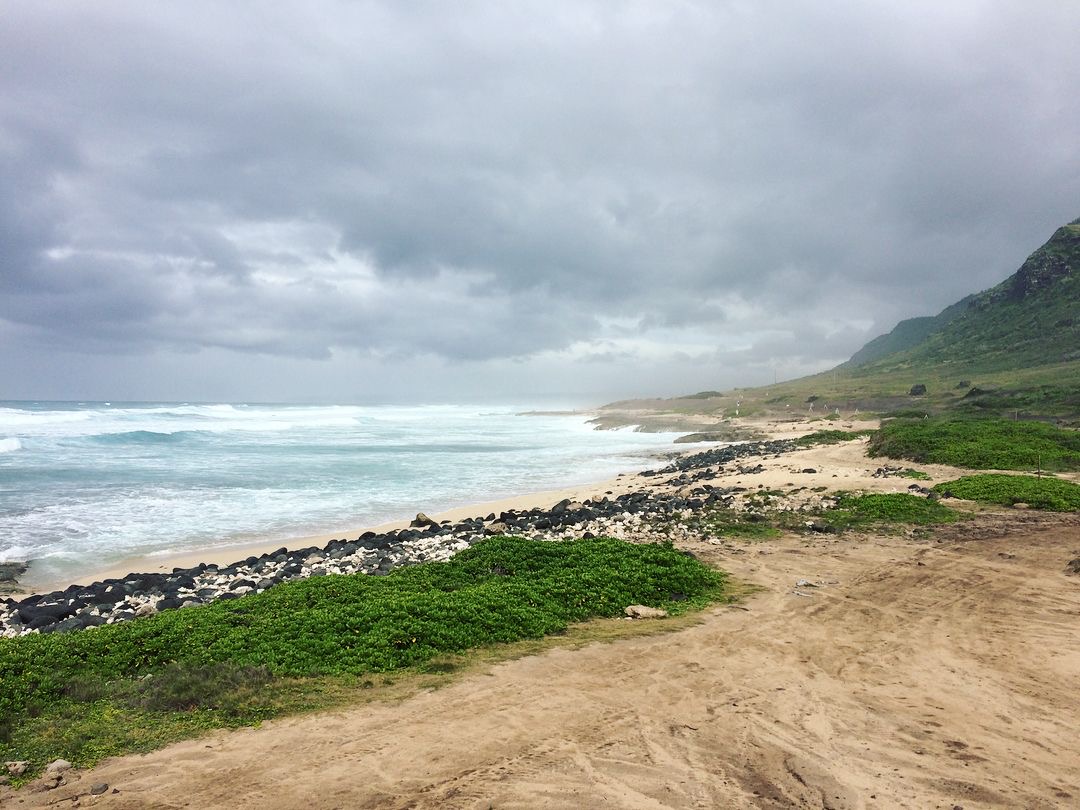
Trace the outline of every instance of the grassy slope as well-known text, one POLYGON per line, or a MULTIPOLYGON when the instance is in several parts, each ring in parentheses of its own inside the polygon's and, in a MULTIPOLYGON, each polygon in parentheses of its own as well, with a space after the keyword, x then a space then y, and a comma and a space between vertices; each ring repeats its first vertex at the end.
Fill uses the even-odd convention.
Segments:
POLYGON ((997 286, 973 297, 964 312, 915 345, 850 369, 851 382, 888 379, 920 381, 944 393, 953 389, 960 379, 967 379, 982 389, 1005 389, 1002 393, 973 397, 961 404, 973 407, 1039 409, 1054 413, 1073 413, 1080 408, 1080 285, 1080 224, 1073 223, 1058 229, 1049 241, 1028 257, 1021 269, 997 286))
POLYGON ((1012 277, 993 288, 971 298, 962 312, 913 346, 846 370, 848 388, 881 391, 884 383, 890 384, 894 393, 902 393, 904 383, 928 385, 933 406, 990 411, 1024 410, 1046 414, 1076 414, 1080 407, 1080 221, 1059 228, 1047 243, 1035 251, 1012 277), (970 397, 970 389, 955 388, 962 379, 990 393, 970 397))
POLYGON ((974 296, 970 296, 950 306, 936 316, 921 316, 901 321, 893 330, 870 341, 857 352, 840 368, 853 368, 867 364, 892 354, 913 348, 957 317, 963 314, 974 296))
POLYGON ((759 388, 739 388, 708 398, 679 397, 670 399, 612 403, 612 409, 639 407, 681 413, 734 417, 737 403, 741 417, 824 415, 825 407, 839 407, 846 419, 856 408, 863 413, 888 413, 900 409, 933 412, 958 411, 997 416, 1034 415, 1059 417, 1071 422, 1080 422, 1080 360, 1043 366, 981 373, 977 369, 948 366, 914 365, 870 372, 839 369, 759 388), (969 381, 973 386, 991 393, 964 398, 970 389, 956 387, 962 381, 969 381), (921 397, 912 397, 907 394, 914 384, 926 384, 929 393, 921 397), (814 412, 809 412, 807 399, 816 397, 814 412))
POLYGON ((914 346, 863 365, 860 369, 870 374, 911 366, 958 366, 985 374, 1044 365, 1080 361, 1080 224, 1073 223, 1058 229, 1048 242, 1033 253, 1015 274, 998 285, 973 297, 963 312, 914 346))

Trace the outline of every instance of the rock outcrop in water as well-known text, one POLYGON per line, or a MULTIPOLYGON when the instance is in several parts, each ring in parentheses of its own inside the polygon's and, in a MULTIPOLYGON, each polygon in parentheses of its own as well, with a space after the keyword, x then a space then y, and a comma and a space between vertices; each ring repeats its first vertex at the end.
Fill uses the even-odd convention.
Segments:
POLYGON ((28 565, 24 562, 4 562, 0 564, 0 595, 14 592, 18 590, 18 578, 28 570, 28 565))

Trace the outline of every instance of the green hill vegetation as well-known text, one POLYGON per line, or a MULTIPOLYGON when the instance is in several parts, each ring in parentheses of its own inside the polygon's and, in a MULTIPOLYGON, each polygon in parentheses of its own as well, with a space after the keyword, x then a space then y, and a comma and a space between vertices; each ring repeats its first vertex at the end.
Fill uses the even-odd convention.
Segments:
POLYGON ((948 307, 936 316, 921 316, 901 321, 893 330, 870 341, 839 368, 856 368, 896 353, 913 348, 963 314, 976 296, 968 297, 948 307))
POLYGON ((1073 416, 1080 414, 1080 219, 1059 228, 1052 237, 1029 257, 1014 275, 985 292, 965 298, 918 328, 902 324, 889 335, 872 342, 837 370, 844 384, 836 393, 860 396, 890 393, 894 396, 911 395, 912 386, 925 385, 927 392, 919 403, 931 411, 953 410, 996 415, 1073 416), (880 352, 883 340, 892 351, 880 352))
POLYGON ((961 369, 969 376, 1080 361, 1080 219, 1058 229, 1049 241, 1032 254, 1015 274, 998 285, 950 307, 934 319, 934 326, 925 336, 908 346, 898 345, 898 350, 864 361, 858 361, 859 352, 848 362, 861 373, 871 374, 913 367, 936 366, 961 369))

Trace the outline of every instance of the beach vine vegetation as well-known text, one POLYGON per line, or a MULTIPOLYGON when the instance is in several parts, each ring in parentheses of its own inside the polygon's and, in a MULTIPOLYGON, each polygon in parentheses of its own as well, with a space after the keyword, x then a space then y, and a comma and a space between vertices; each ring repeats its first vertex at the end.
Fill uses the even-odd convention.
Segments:
POLYGON ((309 695, 326 687, 327 679, 353 678, 423 666, 437 657, 493 644, 562 633, 573 622, 620 615, 627 605, 639 603, 681 613, 724 597, 725 575, 666 544, 634 544, 602 538, 553 543, 499 536, 479 543, 450 559, 398 569, 385 576, 328 576, 281 584, 266 592, 204 606, 167 611, 144 619, 65 634, 33 634, 0 641, 0 760, 30 760, 32 774, 56 756, 86 766, 106 756, 150 749, 211 727, 253 723, 309 704, 309 695))
POLYGON ((1064 480, 1043 476, 996 474, 979 474, 937 484, 933 489, 940 493, 947 493, 958 498, 978 502, 1010 506, 1021 503, 1037 509, 1062 512, 1080 511, 1080 485, 1064 480))
POLYGON ((894 420, 885 422, 871 438, 868 448, 868 455, 976 469, 1021 470, 1080 470, 1080 431, 1060 428, 1046 423, 988 419, 927 419, 923 420, 894 420))
POLYGON ((898 477, 916 480, 930 480, 931 476, 923 471, 908 467, 897 472, 896 475, 898 477))
POLYGON ((960 515, 937 500, 906 493, 871 493, 865 494, 837 493, 834 507, 823 512, 821 517, 827 526, 836 531, 843 531, 857 528, 898 524, 921 526, 929 526, 954 522, 960 519, 960 515))
POLYGON ((828 429, 814 432, 795 439, 795 445, 802 447, 809 447, 819 445, 831 445, 862 438, 870 435, 875 431, 869 430, 850 430, 828 429))
POLYGON ((804 533, 835 533, 866 529, 883 532, 893 532, 912 527, 920 528, 955 522, 963 518, 963 514, 946 506, 936 499, 905 493, 866 493, 838 492, 823 501, 822 505, 813 509, 791 508, 784 503, 784 492, 777 490, 761 490, 745 497, 745 509, 734 509, 727 506, 717 506, 678 522, 701 533, 705 537, 737 539, 747 541, 767 540, 779 537, 783 532, 804 533))

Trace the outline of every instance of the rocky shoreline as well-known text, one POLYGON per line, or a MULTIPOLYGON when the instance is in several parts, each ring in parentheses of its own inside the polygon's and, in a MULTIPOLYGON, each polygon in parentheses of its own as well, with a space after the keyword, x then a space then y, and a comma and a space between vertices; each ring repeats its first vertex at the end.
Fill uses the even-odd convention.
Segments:
POLYGON ((186 608, 260 592, 281 582, 335 574, 384 575, 396 567, 446 559, 488 536, 510 534, 541 540, 555 540, 567 537, 609 536, 642 543, 667 538, 672 518, 685 518, 714 505, 735 506, 743 487, 717 488, 707 482, 718 475, 723 465, 753 457, 776 456, 798 449, 793 440, 773 440, 731 445, 676 458, 665 468, 638 473, 641 487, 614 497, 604 496, 579 502, 564 500, 547 509, 515 510, 452 522, 437 522, 419 513, 408 529, 379 533, 367 532, 354 540, 333 540, 324 546, 289 550, 285 548, 223 566, 208 564, 175 569, 170 573, 138 573, 18 599, 10 597, 0 602, 0 638, 34 633, 65 632, 121 622, 167 610, 186 608))

